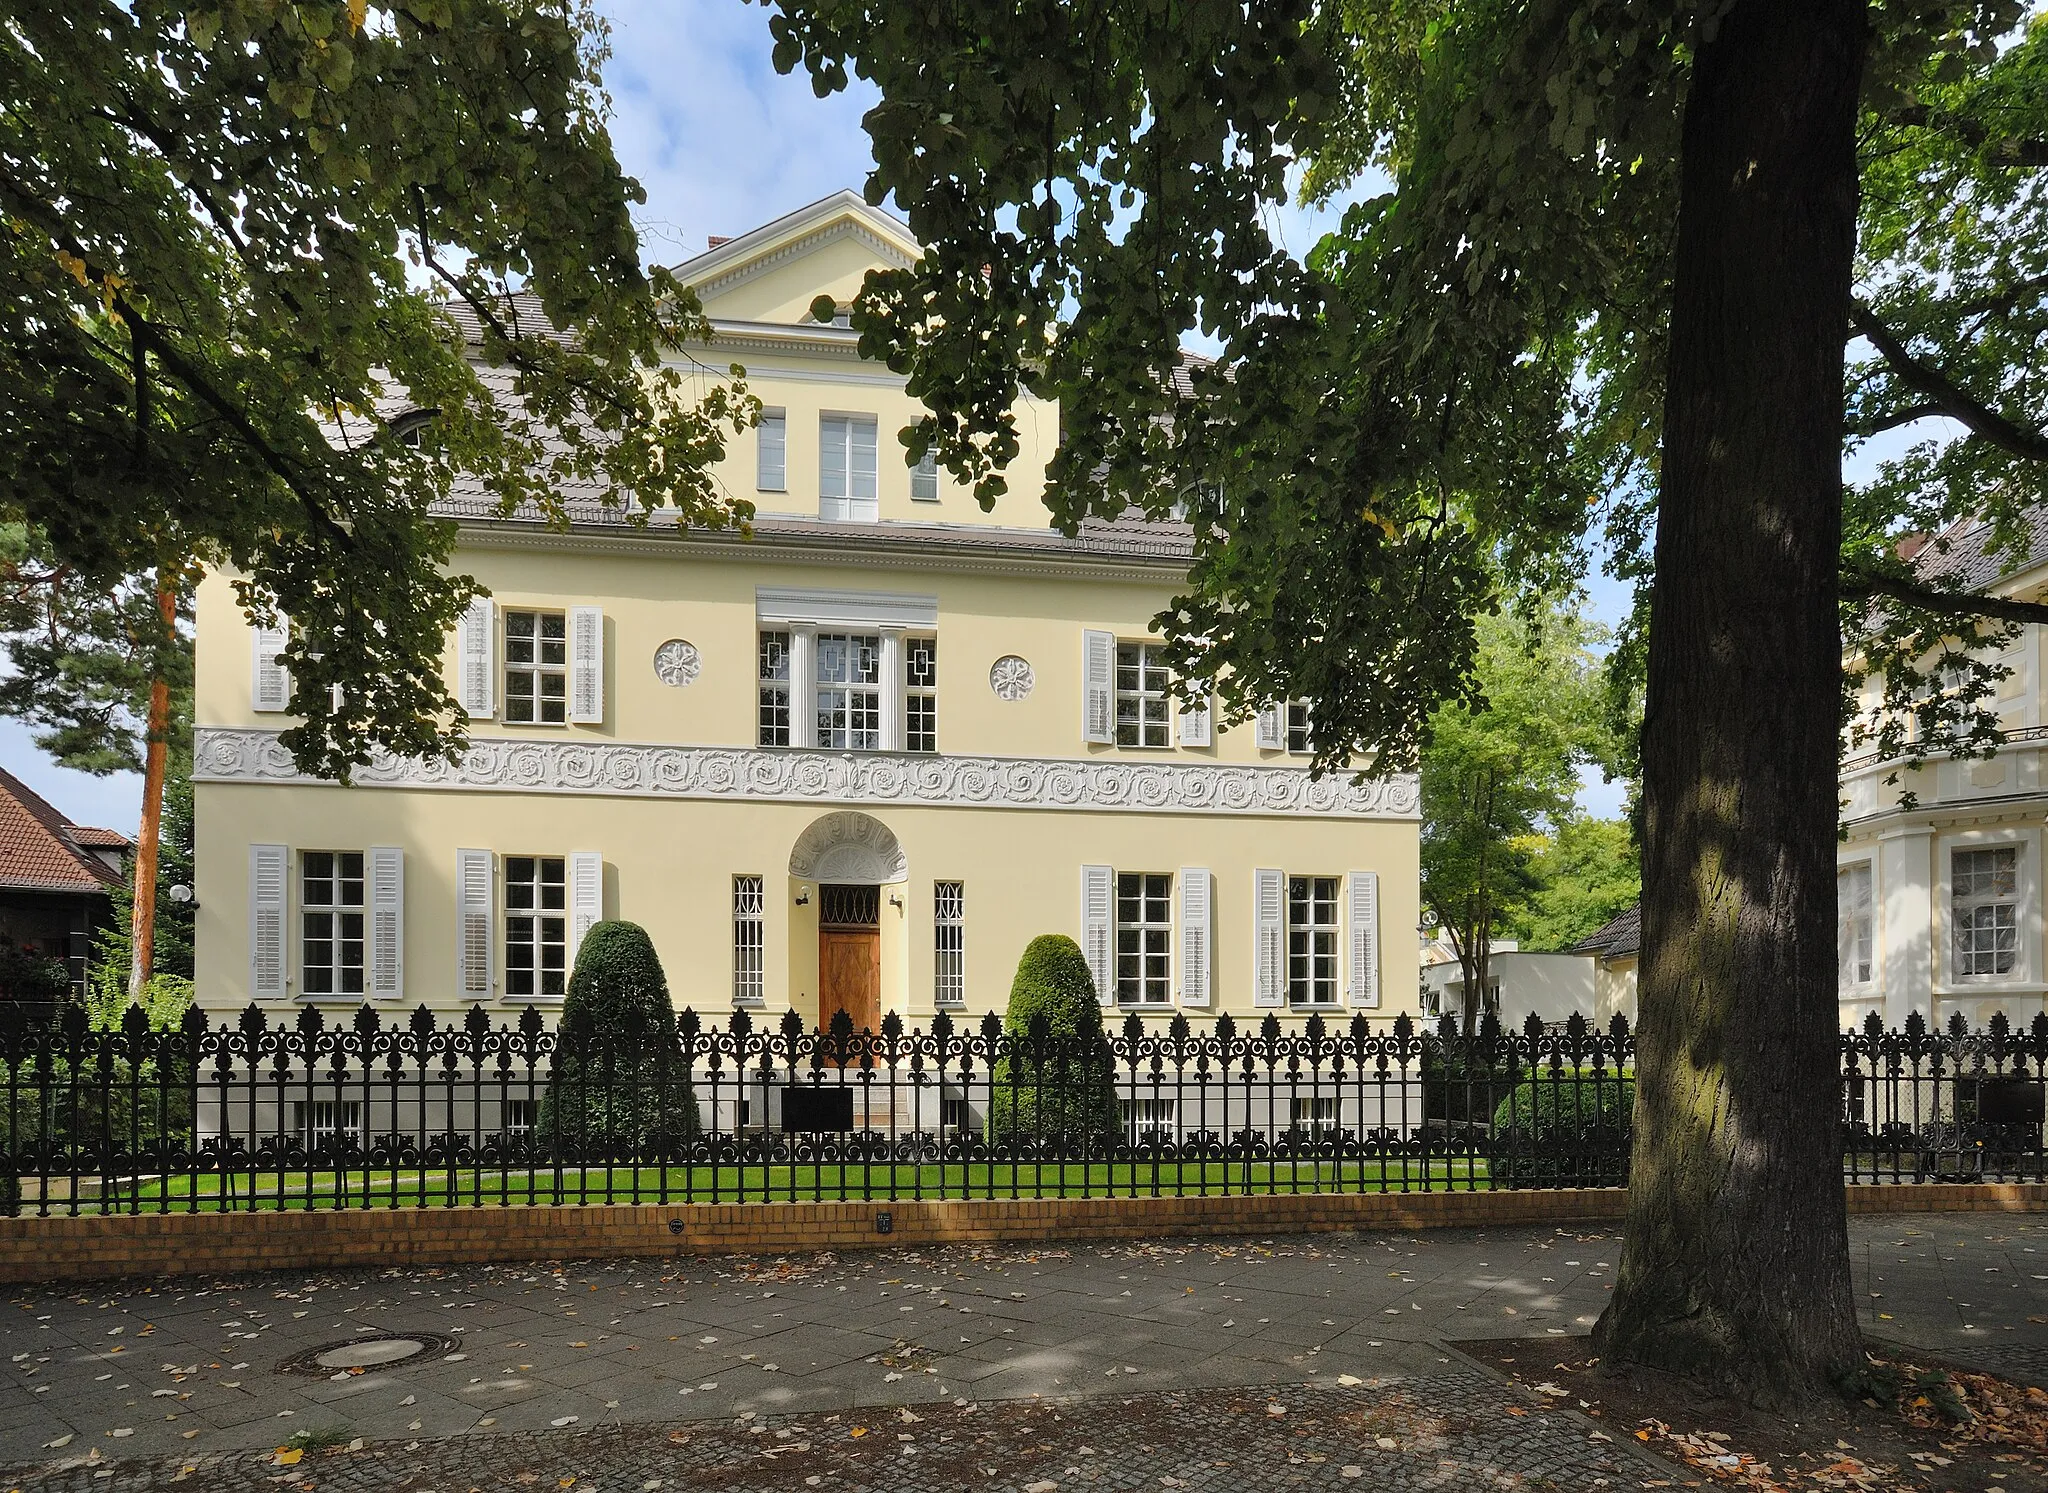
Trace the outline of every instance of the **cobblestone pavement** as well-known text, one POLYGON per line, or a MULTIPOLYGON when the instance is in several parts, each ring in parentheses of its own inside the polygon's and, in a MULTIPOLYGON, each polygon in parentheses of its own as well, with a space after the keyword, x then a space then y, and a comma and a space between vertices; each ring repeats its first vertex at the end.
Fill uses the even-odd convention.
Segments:
MULTIPOLYGON (((1529 1405, 1443 1344, 1462 1339, 1583 1333, 1605 1303, 1619 1238, 1591 1228, 879 1252, 766 1259, 684 1259, 171 1280, 23 1293, 0 1316, 0 1488, 189 1486, 450 1489, 476 1487, 683 1488, 860 1487, 1243 1487, 1249 1462, 1272 1464, 1253 1486, 1377 1481, 1398 1487, 1591 1486, 1617 1452, 1564 1412, 1529 1405), (339 1342, 410 1331, 453 1344, 384 1365, 279 1372, 339 1342)), ((1957 1214, 1852 1221, 1857 1286, 1871 1333, 2025 1379, 2048 1370, 2048 1218, 1957 1214)))

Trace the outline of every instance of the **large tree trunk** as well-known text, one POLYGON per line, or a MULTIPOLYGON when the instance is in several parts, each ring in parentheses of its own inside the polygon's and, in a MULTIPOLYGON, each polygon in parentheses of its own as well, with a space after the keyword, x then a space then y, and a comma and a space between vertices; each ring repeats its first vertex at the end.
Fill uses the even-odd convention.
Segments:
MULTIPOLYGON (((131 916, 131 965, 129 988, 131 1001, 138 1001, 152 972, 162 806, 169 733, 169 687, 160 666, 152 678, 147 730, 143 800, 134 871, 131 916)), ((166 581, 160 579, 156 597, 167 636, 174 637, 176 621, 176 593, 166 581)))
POLYGON ((1798 1403, 1862 1360, 1849 1278, 1839 1133, 1834 875, 1840 651, 1837 598, 1843 408, 1842 353, 1858 200, 1854 137, 1867 19, 1856 0, 1739 0, 1699 52, 1686 110, 1643 752, 1644 896, 1636 1123, 1626 1232, 1614 1295, 1595 1332, 1604 1357, 1668 1368, 1759 1403, 1798 1403))

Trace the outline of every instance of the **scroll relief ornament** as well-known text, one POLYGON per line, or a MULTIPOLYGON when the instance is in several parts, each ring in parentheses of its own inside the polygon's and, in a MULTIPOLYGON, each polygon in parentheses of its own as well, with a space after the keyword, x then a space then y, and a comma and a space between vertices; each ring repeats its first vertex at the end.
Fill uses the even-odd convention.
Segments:
POLYGON ((685 687, 694 682, 701 672, 701 657, 696 646, 686 640, 672 639, 661 644, 655 653, 653 664, 655 674, 662 683, 677 688, 685 687))
POLYGON ((1025 699, 1032 691, 1035 681, 1034 671, 1028 661, 1018 655, 1005 655, 993 664, 990 674, 991 688, 1000 699, 1013 703, 1025 699))

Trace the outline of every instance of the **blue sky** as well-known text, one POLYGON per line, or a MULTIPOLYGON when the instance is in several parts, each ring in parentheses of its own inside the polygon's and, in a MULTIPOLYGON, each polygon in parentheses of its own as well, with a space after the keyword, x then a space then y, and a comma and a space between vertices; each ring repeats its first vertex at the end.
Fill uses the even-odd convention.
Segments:
MULTIPOLYGON (((622 163, 646 188, 648 202, 639 215, 649 259, 672 263, 704 250, 709 235, 733 236, 844 187, 861 188, 870 162, 860 116, 877 95, 857 79, 849 92, 820 101, 804 77, 781 78, 772 70, 766 9, 734 0, 601 0, 600 8, 613 22, 614 55, 605 75, 616 106, 612 135, 622 163)), ((132 832, 139 819, 140 778, 128 773, 99 778, 59 768, 36 749, 21 723, 0 717, 0 761, 74 820, 132 832)), ((1286 246, 1299 254, 1313 242, 1330 215, 1288 209, 1275 224, 1286 246)), ((1619 617, 1627 599, 1604 581, 1592 589, 1593 610, 1609 621, 1619 617)), ((1599 814, 1617 811, 1620 792, 1595 781, 1588 786, 1587 806, 1599 814)))

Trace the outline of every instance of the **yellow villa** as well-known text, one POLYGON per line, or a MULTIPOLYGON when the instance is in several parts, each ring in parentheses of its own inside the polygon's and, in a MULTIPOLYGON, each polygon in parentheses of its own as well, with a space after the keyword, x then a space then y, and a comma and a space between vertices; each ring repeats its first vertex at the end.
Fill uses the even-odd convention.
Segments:
POLYGON ((487 1009, 495 1022, 560 1003, 581 936, 600 918, 631 919, 650 930, 678 1003, 715 1017, 739 1008, 821 1024, 842 1007, 860 1024, 1002 1009, 1020 951, 1038 933, 1071 934, 1085 951, 1105 1006, 1164 1019, 1174 1014, 1388 1019, 1418 1006, 1418 794, 1413 778, 1310 780, 1300 718, 1282 706, 1230 731, 1172 698, 1151 622, 1183 580, 1191 549, 1184 528, 1130 520, 1056 533, 1039 496, 1060 423, 1056 406, 1026 401, 1009 492, 988 513, 942 472, 906 465, 896 433, 917 414, 898 377, 858 356, 854 332, 810 316, 820 293, 847 303, 870 268, 908 264, 919 251, 901 224, 845 192, 713 248, 679 267, 716 328, 707 363, 740 362, 768 410, 717 473, 726 489, 759 505, 754 536, 636 526, 570 494, 567 532, 456 495, 457 565, 488 587, 449 642, 447 678, 471 719, 472 748, 459 764, 380 759, 349 788, 299 777, 277 742, 288 692, 271 637, 248 627, 223 574, 199 592, 196 764, 198 996, 218 1016, 246 1005, 487 1009))

